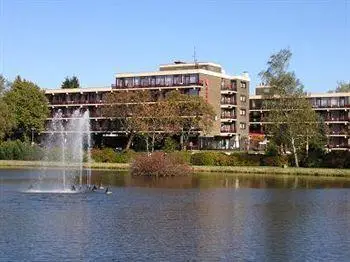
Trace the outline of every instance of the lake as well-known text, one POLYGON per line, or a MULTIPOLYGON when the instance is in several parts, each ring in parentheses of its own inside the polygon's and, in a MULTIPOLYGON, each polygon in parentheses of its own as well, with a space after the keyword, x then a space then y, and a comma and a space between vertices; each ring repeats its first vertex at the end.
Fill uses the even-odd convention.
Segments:
MULTIPOLYGON (((189 177, 165 178, 153 178, 133 177, 125 173, 116 171, 92 171, 92 181, 96 184, 110 185, 111 195, 104 194, 102 190, 96 192, 71 194, 55 193, 28 193, 27 189, 40 172, 36 169, 0 170, 0 261, 350 261, 350 179, 327 179, 285 176, 281 177, 245 175, 197 175, 189 177)), ((43 183, 51 183, 61 170, 49 169, 43 183)))

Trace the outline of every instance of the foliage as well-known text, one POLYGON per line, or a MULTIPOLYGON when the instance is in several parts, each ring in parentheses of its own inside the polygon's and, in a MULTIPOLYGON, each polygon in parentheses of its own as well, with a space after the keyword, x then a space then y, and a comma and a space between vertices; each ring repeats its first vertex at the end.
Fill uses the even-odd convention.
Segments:
POLYGON ((138 91, 118 91, 109 93, 104 99, 105 105, 102 110, 103 115, 114 119, 115 125, 117 130, 125 132, 129 137, 126 149, 127 151, 129 149, 134 138, 136 134, 144 130, 144 124, 142 118, 145 114, 147 103, 150 99, 150 94, 146 91, 140 90, 138 91))
POLYGON ((177 163, 186 164, 190 164, 191 162, 191 152, 187 151, 173 151, 175 152, 168 153, 168 156, 175 159, 173 160, 177 162, 177 163))
POLYGON ((91 152, 91 156, 93 160, 97 162, 110 163, 127 163, 131 162, 135 155, 135 153, 134 152, 130 150, 121 152, 116 152, 111 148, 106 148, 102 149, 92 149, 91 152))
POLYGON ((0 97, 2 97, 2 96, 7 89, 11 86, 11 84, 4 76, 0 74, 0 97))
POLYGON ((192 171, 190 167, 186 164, 176 162, 176 159, 173 158, 162 152, 155 152, 151 154, 145 154, 137 156, 133 162, 131 166, 131 174, 138 176, 180 176, 189 175, 192 171))
POLYGON ((30 143, 24 142, 18 141, 20 140, 17 140, 13 141, 6 141, 1 143, 0 146, 0 159, 3 160, 40 160, 43 158, 44 152, 39 146, 35 145, 30 145, 30 143))
POLYGON ((44 130, 45 121, 49 113, 49 110, 47 106, 48 102, 43 91, 35 84, 31 82, 24 79, 23 80, 18 76, 12 84, 10 90, 6 92, 4 96, 4 100, 7 104, 9 108, 10 112, 14 113, 14 130, 17 135, 15 135, 23 138, 29 137, 33 129, 37 132, 44 130))
POLYGON ((80 84, 78 78, 75 76, 74 76, 70 78, 68 77, 66 77, 64 81, 62 83, 61 88, 64 89, 71 89, 80 88, 80 84))
POLYGON ((300 82, 296 77, 294 72, 287 71, 292 54, 289 49, 284 49, 279 52, 271 56, 267 64, 267 69, 259 74, 262 79, 270 88, 270 92, 265 98, 264 107, 269 110, 268 114, 264 117, 264 122, 270 123, 265 127, 270 140, 278 146, 280 154, 288 152, 288 151, 293 153, 295 165, 299 167, 299 160, 298 155, 303 149, 308 150, 309 142, 314 138, 319 136, 319 125, 318 118, 316 114, 303 91, 303 87, 300 82))
POLYGON ((333 168, 350 168, 350 152, 348 151, 331 151, 324 156, 322 163, 322 167, 333 168))
POLYGON ((332 93, 334 92, 338 93, 343 92, 350 92, 350 80, 349 82, 343 81, 339 81, 338 83, 337 81, 337 86, 335 90, 328 91, 332 93))
POLYGON ((169 152, 173 152, 178 149, 178 145, 177 141, 170 137, 167 137, 164 142, 164 146, 163 150, 168 153, 169 152))
POLYGON ((194 132, 200 131, 204 134, 208 133, 211 129, 213 125, 215 114, 214 108, 201 97, 182 94, 177 91, 173 91, 168 94, 166 99, 169 104, 170 112, 171 110, 172 121, 174 125, 173 131, 181 135, 183 139, 182 146, 188 142, 189 135, 194 132))

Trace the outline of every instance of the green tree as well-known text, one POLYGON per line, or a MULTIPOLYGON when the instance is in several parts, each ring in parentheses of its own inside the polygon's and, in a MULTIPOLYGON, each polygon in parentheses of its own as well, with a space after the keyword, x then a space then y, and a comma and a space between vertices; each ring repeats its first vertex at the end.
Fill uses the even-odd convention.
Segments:
POLYGON ((10 111, 14 114, 14 130, 17 135, 22 138, 29 137, 33 128, 37 132, 44 130, 45 124, 46 119, 49 113, 48 102, 43 91, 35 84, 29 81, 22 79, 18 76, 12 84, 10 89, 6 92, 4 96, 4 100, 8 106, 10 111))
POLYGON ((66 77, 64 81, 62 83, 61 88, 64 89, 69 89, 80 88, 80 84, 78 78, 75 76, 74 76, 70 78, 68 77, 66 77))
POLYGON ((106 95, 104 99, 105 106, 103 107, 102 112, 103 115, 111 118, 115 123, 117 130, 125 132, 128 137, 128 141, 126 147, 127 151, 130 147, 135 135, 143 130, 145 130, 144 121, 142 121, 142 116, 146 114, 144 113, 147 103, 150 99, 149 92, 141 90, 143 91, 120 91, 112 92, 106 95))
POLYGON ((264 122, 267 122, 266 129, 270 141, 277 145, 280 153, 289 151, 293 154, 295 165, 299 167, 299 159, 298 154, 304 150, 308 151, 310 141, 319 136, 320 128, 319 120, 308 99, 303 90, 303 86, 292 71, 288 71, 289 64, 292 54, 289 49, 283 49, 277 53, 272 55, 267 63, 267 68, 259 74, 262 79, 270 88, 269 94, 265 95, 264 103, 264 107, 269 110, 268 114, 264 117, 264 122))
POLYGON ((9 84, 9 83, 6 79, 6 78, 1 75, 0 76, 0 140, 4 138, 12 129, 14 125, 14 115, 8 106, 3 97, 7 88, 8 88, 9 84))
POLYGON ((343 92, 350 92, 350 80, 349 82, 341 81, 337 83, 337 86, 335 90, 336 93, 343 92))
POLYGON ((0 96, 2 96, 7 88, 10 86, 10 82, 2 75, 0 73, 0 96))
POLYGON ((212 128, 215 116, 215 112, 212 106, 208 103, 200 96, 193 96, 184 94, 180 94, 177 90, 169 93, 166 99, 169 104, 169 117, 171 117, 173 125, 173 133, 177 133, 181 135, 181 141, 180 141, 182 149, 188 142, 190 134, 200 132, 203 134, 207 134, 212 128))

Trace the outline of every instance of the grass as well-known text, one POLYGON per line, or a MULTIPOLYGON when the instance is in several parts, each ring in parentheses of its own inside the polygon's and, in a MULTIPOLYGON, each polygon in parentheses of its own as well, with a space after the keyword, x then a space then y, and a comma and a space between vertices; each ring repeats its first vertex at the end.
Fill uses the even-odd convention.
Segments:
MULTIPOLYGON (((241 173, 250 174, 258 174, 281 175, 290 175, 313 176, 340 177, 350 177, 350 169, 341 169, 319 168, 300 168, 290 167, 286 168, 278 167, 256 166, 192 166, 194 172, 202 172, 211 173, 211 172, 233 174, 241 173)), ((57 162, 28 161, 7 160, 0 160, 0 168, 15 168, 38 167, 61 167, 61 163, 57 162)), ((101 163, 95 162, 90 165, 92 169, 128 170, 130 165, 126 163, 101 163)), ((88 164, 84 162, 84 166, 87 168, 88 164)), ((76 165, 65 166, 68 167, 76 167, 76 165)))

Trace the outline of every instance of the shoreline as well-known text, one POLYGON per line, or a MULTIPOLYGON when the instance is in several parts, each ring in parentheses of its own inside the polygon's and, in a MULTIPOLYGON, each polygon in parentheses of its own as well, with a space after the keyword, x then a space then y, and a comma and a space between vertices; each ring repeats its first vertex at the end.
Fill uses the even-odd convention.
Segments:
MULTIPOLYGON (((280 167, 258 166, 191 166, 194 172, 216 173, 233 174, 240 174, 283 175, 306 176, 312 176, 317 177, 321 176, 326 177, 341 177, 350 178, 350 169, 313 168, 300 168, 290 167, 284 168, 280 167)), ((0 169, 13 168, 58 168, 62 167, 61 163, 57 162, 29 161, 11 160, 0 160, 0 169)), ((83 163, 83 167, 90 167, 94 170, 123 170, 125 171, 129 169, 130 164, 126 163, 103 163, 95 162, 88 165, 87 163, 83 163)), ((68 168, 78 168, 78 165, 69 165, 68 168)))

